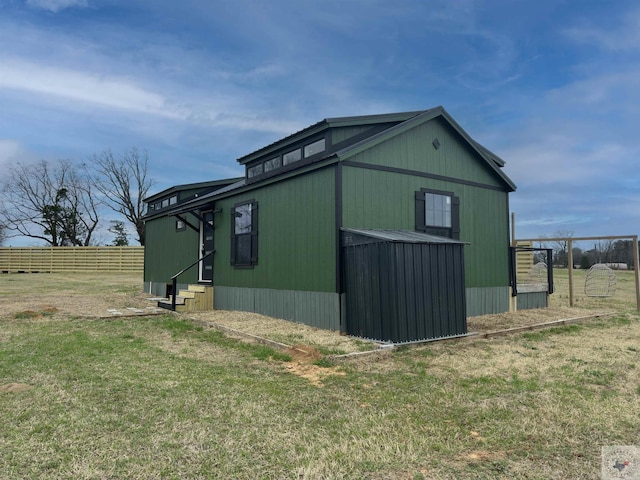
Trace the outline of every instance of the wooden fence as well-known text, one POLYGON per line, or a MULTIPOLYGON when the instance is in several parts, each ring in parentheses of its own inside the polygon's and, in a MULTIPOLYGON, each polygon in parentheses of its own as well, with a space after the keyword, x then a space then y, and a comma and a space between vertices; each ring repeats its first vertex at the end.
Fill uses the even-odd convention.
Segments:
MULTIPOLYGON (((516 266, 517 278, 519 283, 524 282, 529 272, 534 264, 534 251, 518 251, 516 254, 516 266)), ((533 242, 524 241, 517 241, 516 246, 522 247, 526 247, 530 248, 533 246, 533 242)))
POLYGON ((73 272, 126 272, 142 274, 144 266, 144 247, 122 247, 105 246, 101 247, 0 247, 0 273, 50 273, 73 272))

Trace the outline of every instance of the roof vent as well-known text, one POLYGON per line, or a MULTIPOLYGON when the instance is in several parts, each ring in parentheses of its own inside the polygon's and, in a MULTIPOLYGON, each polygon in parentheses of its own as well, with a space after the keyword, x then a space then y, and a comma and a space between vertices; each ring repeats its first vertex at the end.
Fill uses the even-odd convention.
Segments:
POLYGON ((432 143, 433 146, 436 150, 439 149, 440 145, 441 145, 438 139, 439 138, 435 138, 432 143))

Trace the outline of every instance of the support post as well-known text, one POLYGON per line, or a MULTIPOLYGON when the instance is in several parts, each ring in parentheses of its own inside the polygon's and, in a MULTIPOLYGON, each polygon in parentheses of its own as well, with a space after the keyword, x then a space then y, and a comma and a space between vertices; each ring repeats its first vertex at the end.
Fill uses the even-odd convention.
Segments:
MULTIPOLYGON (((510 256, 511 270, 512 280, 510 288, 510 312, 517 312, 517 290, 515 295, 513 294, 516 287, 516 279, 517 257, 513 248, 510 251, 510 256)), ((511 212, 511 247, 516 247, 517 244, 515 234, 515 212, 511 212)))
POLYGON ((638 266, 639 260, 638 241, 638 237, 636 234, 633 238, 634 269, 635 283, 636 292, 636 296, 637 310, 640 311, 640 292, 639 269, 639 264, 638 266))
POLYGON ((575 306, 574 305, 573 290, 573 261, 572 244, 572 240, 568 238, 568 245, 567 243, 568 253, 568 268, 569 290, 569 302, 571 307, 575 306))

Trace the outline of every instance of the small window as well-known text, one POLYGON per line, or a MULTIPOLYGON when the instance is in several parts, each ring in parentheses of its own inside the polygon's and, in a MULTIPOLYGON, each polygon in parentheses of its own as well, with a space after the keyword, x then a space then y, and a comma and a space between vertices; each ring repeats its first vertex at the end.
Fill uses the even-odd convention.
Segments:
POLYGON ((302 153, 300 148, 296 149, 283 155, 283 165, 287 165, 295 162, 301 160, 301 155, 302 153))
POLYGON ((163 201, 162 199, 161 207, 164 208, 168 206, 169 206, 169 199, 164 199, 163 201))
POLYGON ((415 192, 415 226, 416 230, 434 235, 458 239, 460 238, 460 200, 451 192, 447 192, 424 189, 415 192))
POLYGON ((148 205, 148 209, 149 211, 153 211, 155 209, 155 205, 151 203, 149 204, 148 205))
POLYGON ((321 152, 325 151, 325 139, 323 138, 304 147, 304 157, 306 158, 321 152))
POLYGON ((258 164, 248 168, 247 173, 248 177, 250 178, 254 177, 263 173, 263 166, 262 164, 258 164))
POLYGON ((281 157, 277 157, 272 159, 265 161, 264 166, 264 172, 268 172, 272 170, 276 169, 282 166, 281 157))
POLYGON ((184 221, 180 220, 176 220, 175 229, 177 231, 186 231, 186 225, 184 221))
POLYGON ((232 233, 231 244, 231 264, 240 267, 249 267, 257 264, 257 245, 258 219, 257 202, 252 200, 247 202, 235 205, 231 210, 232 233))
POLYGON ((425 225, 429 227, 438 227, 451 228, 451 196, 432 193, 425 193, 425 225))
POLYGON ((178 199, 177 195, 173 195, 175 196, 170 197, 169 201, 169 205, 173 205, 177 203, 177 199, 178 199))

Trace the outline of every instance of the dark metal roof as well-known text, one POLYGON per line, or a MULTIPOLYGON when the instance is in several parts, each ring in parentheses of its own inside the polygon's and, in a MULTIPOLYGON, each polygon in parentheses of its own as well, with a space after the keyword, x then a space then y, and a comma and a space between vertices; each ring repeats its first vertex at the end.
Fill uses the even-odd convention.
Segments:
POLYGON ((230 183, 236 182, 244 177, 237 177, 239 178, 224 179, 202 182, 177 185, 168 188, 162 191, 149 196, 143 199, 143 202, 149 202, 175 192, 186 190, 202 188, 203 189, 214 188, 220 185, 226 185, 230 183))
MULTIPOLYGON (((355 155, 414 127, 438 117, 443 118, 475 151, 478 155, 502 180, 510 191, 516 190, 516 186, 505 174, 501 168, 506 163, 501 158, 472 139, 442 107, 440 106, 425 110, 375 115, 327 118, 313 125, 238 159, 241 165, 288 145, 302 140, 332 127, 339 127, 359 125, 389 124, 390 126, 382 131, 360 141, 334 152, 328 152, 327 156, 316 162, 317 164, 340 160, 346 160, 355 155)), ((173 215, 194 210, 219 197, 244 187, 251 188, 264 185, 262 181, 247 186, 246 179, 230 179, 236 183, 226 185, 222 188, 211 191, 189 201, 182 203, 174 208, 162 213, 168 215, 173 215)), ((191 186, 181 185, 164 191, 149 198, 154 198, 173 190, 191 186)), ((409 232, 418 235, 423 235, 432 238, 431 243, 438 243, 432 240, 439 237, 431 236, 415 232, 409 232)), ((269 181, 277 181, 282 176, 275 176, 269 181)), ((401 240, 394 240, 388 239, 388 241, 411 241, 406 238, 401 240)), ((446 238, 450 242, 456 242, 446 238)))
POLYGON ((244 178, 232 184, 193 199, 177 206, 173 209, 172 209, 162 213, 169 216, 189 212, 194 210, 210 202, 215 197, 242 187, 245 185, 246 181, 244 178))
POLYGON ((331 127, 341 127, 359 125, 369 125, 385 123, 403 122, 425 112, 425 110, 421 111, 401 112, 395 113, 359 116, 339 117, 327 118, 301 130, 237 159, 240 164, 245 164, 250 161, 291 144, 318 133, 331 127))
POLYGON ((367 229, 340 228, 343 232, 356 234, 388 242, 415 243, 443 244, 447 243, 452 244, 467 244, 469 243, 444 237, 414 231, 404 230, 367 229))

